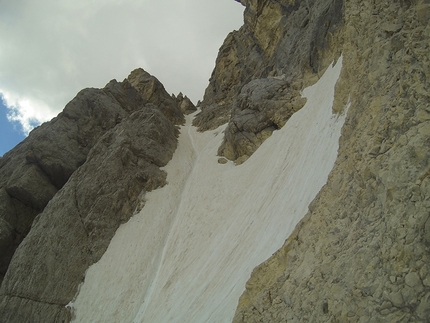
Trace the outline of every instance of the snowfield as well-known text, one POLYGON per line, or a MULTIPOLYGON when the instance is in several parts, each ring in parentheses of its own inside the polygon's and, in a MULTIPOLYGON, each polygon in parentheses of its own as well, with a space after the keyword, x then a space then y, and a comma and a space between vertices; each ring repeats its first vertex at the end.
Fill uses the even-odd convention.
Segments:
POLYGON ((72 322, 173 323, 231 322, 240 296, 253 269, 279 249, 308 210, 308 206, 326 182, 337 156, 338 143, 345 115, 332 115, 332 108, 335 85, 341 71, 342 61, 341 57, 334 67, 330 66, 318 82, 302 92, 308 100, 305 106, 292 117, 282 129, 274 132, 244 164, 236 166, 231 162, 219 165, 216 153, 221 143, 225 126, 200 134, 191 124, 193 116, 188 116, 186 125, 182 127, 177 150, 166 168, 168 185, 146 194, 146 205, 141 211, 119 228, 101 260, 88 269, 85 280, 73 304, 75 318, 72 322))

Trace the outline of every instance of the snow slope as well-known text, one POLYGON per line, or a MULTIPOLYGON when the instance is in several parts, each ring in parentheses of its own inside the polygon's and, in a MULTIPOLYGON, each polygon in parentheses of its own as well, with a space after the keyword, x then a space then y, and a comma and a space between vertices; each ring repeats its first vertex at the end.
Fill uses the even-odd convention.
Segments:
POLYGON ((147 203, 142 211, 119 228, 104 256, 87 271, 86 279, 74 303, 75 322, 134 322, 138 323, 187 322, 231 322, 238 300, 253 269, 279 249, 298 223, 307 212, 309 204, 324 185, 337 157, 338 141, 345 116, 332 115, 334 87, 341 71, 342 57, 334 67, 330 67, 316 84, 304 90, 303 95, 308 98, 306 105, 292 117, 283 128, 275 132, 244 164, 237 166, 230 162, 223 165, 218 163, 217 149, 221 143, 224 126, 212 131, 199 134, 191 124, 192 115, 188 117, 186 125, 182 127, 177 151, 165 169, 168 174, 168 186, 146 194, 147 203))

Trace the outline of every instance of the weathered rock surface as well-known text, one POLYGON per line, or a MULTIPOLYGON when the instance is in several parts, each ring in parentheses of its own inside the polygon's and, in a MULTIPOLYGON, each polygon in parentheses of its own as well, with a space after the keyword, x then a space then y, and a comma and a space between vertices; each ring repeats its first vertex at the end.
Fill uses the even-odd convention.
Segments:
POLYGON ((182 113, 186 115, 194 112, 198 109, 196 107, 189 98, 186 95, 184 96, 181 91, 176 98, 173 94, 172 97, 177 100, 177 104, 182 113))
POLYGON ((180 109, 177 104, 176 100, 169 95, 162 84, 156 78, 140 68, 132 71, 128 78, 128 80, 131 84, 148 102, 153 104, 157 106, 159 110, 163 112, 169 119, 169 120, 175 124, 183 124, 185 121, 184 117, 180 109))
POLYGON ((273 131, 283 126, 292 114, 303 106, 305 101, 301 99, 300 91, 304 85, 316 80, 317 74, 322 72, 330 61, 338 57, 340 53, 330 45, 332 35, 342 24, 342 14, 343 0, 307 1, 265 1, 249 0, 240 2, 245 5, 244 24, 240 30, 229 34, 220 50, 213 73, 201 104, 201 112, 193 122, 202 131, 215 128, 228 122, 225 140, 219 151, 220 154, 239 163, 247 159, 273 131), (252 126, 261 123, 259 127, 252 126))
POLYGON ((118 226, 144 205, 144 193, 165 184, 165 173, 159 169, 171 159, 177 143, 177 124, 183 122, 183 116, 175 100, 170 97, 156 78, 139 69, 130 74, 129 78, 120 83, 112 81, 103 89, 87 89, 82 91, 69 103, 58 117, 33 131, 26 141, 10 152, 1 161, 2 180, 6 183, 0 191, 1 228, 0 247, 4 248, 2 269, 6 269, 8 262, 18 244, 17 233, 21 233, 20 240, 31 229, 16 251, 0 289, 0 315, 5 322, 65 322, 71 319, 65 306, 74 296, 87 268, 101 257, 118 226))
POLYGON ((262 142, 270 136, 274 130, 281 128, 291 116, 295 112, 299 110, 304 104, 306 100, 292 95, 291 86, 281 78, 265 78, 261 79, 256 79, 251 81, 243 87, 233 104, 230 121, 225 133, 224 141, 217 153, 239 163, 252 155, 262 142))
POLYGON ((65 108, 59 116, 35 129, 28 138, 4 156, 0 162, 0 217, 3 223, 1 232, 5 232, 3 228, 8 228, 8 242, 1 245, 1 279, 5 273, 12 254, 16 248, 28 232, 35 216, 40 213, 56 193, 67 181, 73 172, 85 162, 88 152, 105 132, 115 126, 132 111, 142 106, 144 102, 141 96, 127 82, 119 83, 112 81, 103 89, 87 89, 80 92, 65 108), (123 93, 130 92, 134 93, 123 100, 122 105, 115 99, 115 94, 119 91, 123 93))
MULTIPOLYGON (((344 2, 344 26, 331 36, 331 45, 344 54, 342 75, 336 87, 335 111, 339 111, 349 101, 350 105, 341 138, 338 159, 326 185, 309 207, 309 212, 280 250, 264 263, 255 269, 239 302, 234 322, 428 322, 430 318, 430 257, 429 220, 430 200, 430 84, 429 55, 430 23, 421 17, 428 15, 428 1, 405 1, 389 2, 349 0, 344 2)), ((273 2, 264 2, 262 6, 271 6, 273 2)))

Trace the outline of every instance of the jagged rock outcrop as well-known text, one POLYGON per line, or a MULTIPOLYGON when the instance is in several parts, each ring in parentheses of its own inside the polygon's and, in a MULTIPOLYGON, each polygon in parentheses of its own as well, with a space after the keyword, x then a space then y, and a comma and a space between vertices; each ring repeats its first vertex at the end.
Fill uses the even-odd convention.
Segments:
POLYGON ((186 115, 194 112, 198 109, 196 107, 186 95, 185 96, 180 92, 177 97, 173 95, 171 96, 175 99, 176 99, 178 107, 179 107, 182 113, 186 115))
POLYGON ((202 131, 213 129, 228 122, 225 140, 218 153, 239 163, 245 161, 273 131, 283 126, 291 115, 303 106, 305 101, 301 99, 300 90, 305 86, 316 80, 316 76, 323 71, 327 64, 341 54, 330 44, 332 35, 342 24, 342 14, 343 0, 307 1, 266 1, 248 0, 239 2, 245 5, 244 24, 239 30, 229 34, 221 48, 207 89, 201 104, 201 112, 193 122, 202 131), (252 126, 260 123, 258 127, 252 126))
POLYGON ((168 117, 170 121, 176 124, 181 124, 185 122, 184 117, 180 109, 177 104, 176 100, 169 95, 162 84, 156 78, 140 68, 138 68, 130 73, 128 80, 133 87, 150 103, 155 104, 162 113, 168 117))
POLYGON ((82 91, 69 103, 58 117, 34 130, 26 140, 2 159, 1 171, 3 180, 1 212, 2 223, 9 231, 2 230, 1 243, 10 258, 19 240, 16 232, 22 233, 21 237, 31 229, 16 251, 0 289, 0 315, 5 322, 66 322, 70 320, 69 313, 65 306, 75 296, 79 284, 83 281, 85 270, 101 257, 119 225, 125 221, 144 205, 144 193, 164 185, 166 174, 160 168, 170 160, 176 147, 178 134, 177 125, 183 122, 183 116, 178 106, 158 80, 141 69, 137 69, 123 82, 112 81, 103 89, 87 89, 82 91))
MULTIPOLYGON (((280 250, 264 263, 255 269, 239 302, 234 322, 428 322, 430 318, 430 241, 429 237, 430 183, 430 85, 429 54, 430 26, 429 22, 430 6, 429 1, 402 1, 388 2, 347 0, 343 7, 343 26, 331 36, 330 45, 343 53, 343 70, 336 89, 335 110, 339 111, 346 103, 350 104, 340 143, 338 159, 326 185, 309 207, 309 212, 280 250)), ((262 6, 261 11, 279 1, 260 2, 262 6)), ((308 1, 311 11, 315 10, 316 1, 308 1)))

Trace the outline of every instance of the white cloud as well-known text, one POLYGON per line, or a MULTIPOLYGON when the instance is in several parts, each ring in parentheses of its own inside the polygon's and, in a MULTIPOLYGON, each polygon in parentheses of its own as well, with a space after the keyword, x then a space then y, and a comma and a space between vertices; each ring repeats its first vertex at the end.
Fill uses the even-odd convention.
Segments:
POLYGON ((215 62, 218 49, 229 32, 241 26, 243 7, 233 0, 160 0, 156 1, 142 0, 42 0, 38 1, 24 0, 10 1, 0 0, 0 91, 10 109, 10 118, 19 121, 26 132, 36 124, 50 119, 61 111, 67 102, 71 100, 80 89, 87 87, 102 87, 113 78, 123 80, 133 68, 141 67, 158 78, 165 86, 168 92, 177 93, 181 91, 195 101, 202 98, 215 62))
POLYGON ((24 96, 20 97, 4 92, 2 94, 2 100, 4 104, 8 107, 7 118, 10 122, 17 122, 21 125, 23 133, 27 136, 30 131, 36 126, 43 122, 47 121, 53 118, 56 114, 49 106, 42 102, 36 99, 30 99, 24 96))

